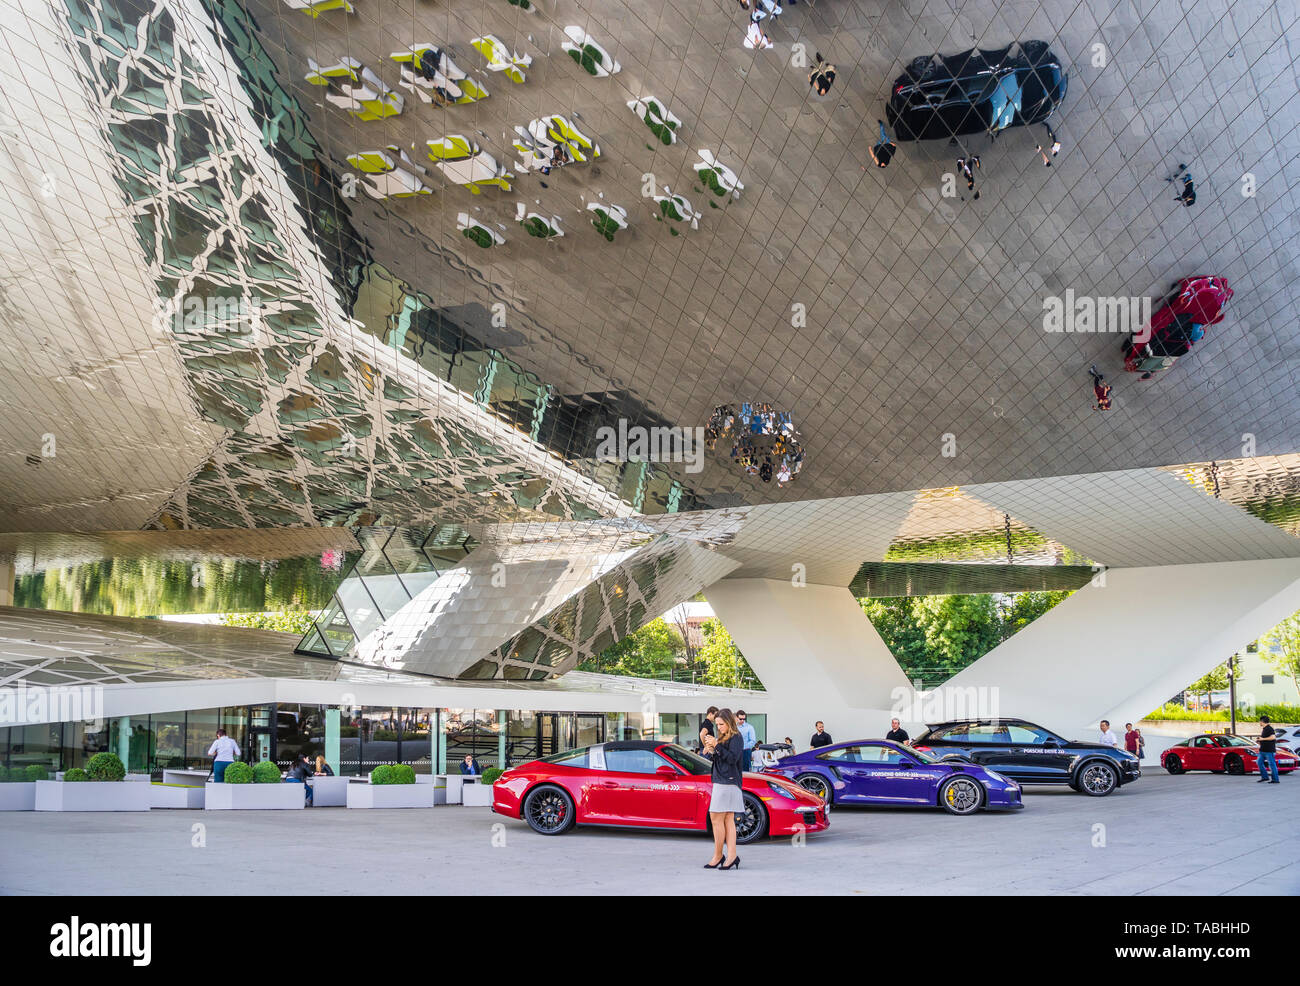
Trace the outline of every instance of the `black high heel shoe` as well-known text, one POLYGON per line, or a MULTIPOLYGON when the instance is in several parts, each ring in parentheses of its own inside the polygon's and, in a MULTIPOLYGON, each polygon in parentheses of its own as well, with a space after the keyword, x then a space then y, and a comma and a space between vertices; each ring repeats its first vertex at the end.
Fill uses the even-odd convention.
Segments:
POLYGON ((722 861, 721 859, 716 863, 708 863, 704 864, 703 868, 714 869, 718 869, 722 867, 722 861))
POLYGON ((724 870, 737 869, 740 863, 740 857, 737 855, 728 863, 719 867, 719 868, 724 870))

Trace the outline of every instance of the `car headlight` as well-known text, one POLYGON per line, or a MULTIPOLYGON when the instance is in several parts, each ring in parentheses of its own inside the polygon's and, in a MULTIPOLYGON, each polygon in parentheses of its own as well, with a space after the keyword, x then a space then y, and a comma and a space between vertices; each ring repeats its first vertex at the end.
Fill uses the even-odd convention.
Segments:
POLYGON ((774 784, 769 781, 767 786, 775 795, 788 800, 796 800, 796 795, 792 792, 782 786, 774 784))

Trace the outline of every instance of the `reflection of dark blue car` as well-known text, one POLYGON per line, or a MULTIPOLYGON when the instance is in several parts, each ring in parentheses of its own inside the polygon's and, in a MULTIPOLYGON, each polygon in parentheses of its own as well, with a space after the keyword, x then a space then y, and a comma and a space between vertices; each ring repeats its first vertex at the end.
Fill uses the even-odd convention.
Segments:
POLYGON ((982 132, 995 133, 1012 126, 1030 125, 1046 120, 1064 99, 1069 82, 1059 60, 1044 41, 1027 41, 996 50, 971 49, 954 56, 923 56, 914 60, 896 81, 886 108, 888 122, 898 140, 931 140, 982 132))
POLYGON ((860 740, 824 747, 784 758, 766 772, 781 774, 832 804, 939 806, 954 814, 968 815, 982 808, 999 810, 1023 808, 1019 784, 989 769, 964 761, 942 762, 926 754, 886 740, 860 740))

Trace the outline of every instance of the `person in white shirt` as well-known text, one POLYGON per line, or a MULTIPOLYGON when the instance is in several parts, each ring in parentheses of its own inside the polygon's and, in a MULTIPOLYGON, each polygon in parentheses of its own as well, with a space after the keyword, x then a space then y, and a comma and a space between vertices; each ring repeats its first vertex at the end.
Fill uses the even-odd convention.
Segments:
POLYGON ((240 756, 240 748, 227 734, 223 728, 219 728, 216 733, 216 737, 206 753, 214 759, 213 766, 214 782, 219 783, 224 782, 224 775, 226 768, 240 756))
POLYGON ((1111 730, 1109 721, 1103 719, 1100 724, 1100 735, 1099 739, 1101 743, 1115 748, 1119 748, 1119 740, 1116 734, 1111 730))

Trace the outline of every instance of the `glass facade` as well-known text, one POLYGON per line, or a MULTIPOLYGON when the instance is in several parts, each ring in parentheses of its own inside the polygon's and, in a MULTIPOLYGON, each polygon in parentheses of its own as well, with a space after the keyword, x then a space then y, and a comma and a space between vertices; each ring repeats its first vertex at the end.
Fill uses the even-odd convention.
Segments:
MULTIPOLYGON (((465 756, 473 756, 481 769, 513 766, 562 751, 613 740, 662 739, 695 748, 700 714, 663 714, 654 720, 640 713, 544 712, 525 710, 448 709, 366 706, 342 709, 339 731, 339 774, 365 775, 382 763, 409 763, 418 774, 458 772, 465 756)), ((131 773, 156 773, 166 768, 203 768, 211 765, 207 752, 220 726, 235 740, 245 761, 272 760, 285 771, 299 755, 325 755, 327 711, 338 706, 282 703, 275 705, 227 707, 113 718, 99 723, 71 722, 0 729, 0 762, 10 767, 43 764, 52 771, 81 766, 98 751, 116 752, 131 773)), ((765 740, 765 715, 749 714, 761 742, 765 740)))

